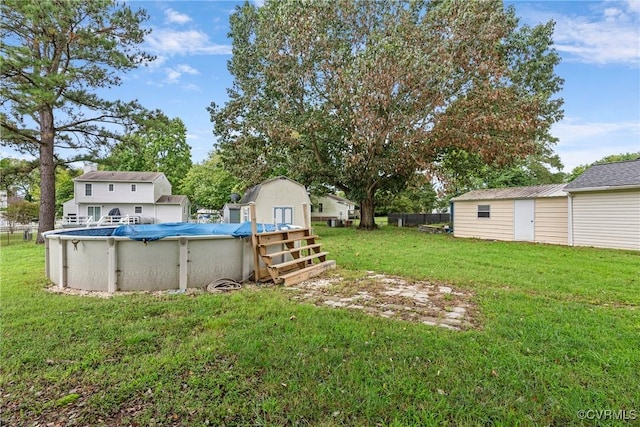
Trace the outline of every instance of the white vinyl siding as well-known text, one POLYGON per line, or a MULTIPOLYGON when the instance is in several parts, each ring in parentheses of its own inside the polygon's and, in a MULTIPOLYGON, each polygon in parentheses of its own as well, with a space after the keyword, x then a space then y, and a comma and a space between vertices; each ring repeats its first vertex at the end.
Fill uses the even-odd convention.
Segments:
POLYGON ((568 201, 567 197, 553 197, 551 198, 540 198, 536 199, 535 212, 536 223, 535 224, 535 241, 542 243, 562 244, 564 245, 568 244, 568 201))
POLYGON ((457 237, 463 237, 498 240, 513 240, 513 200, 491 200, 490 203, 487 201, 459 201, 455 202, 454 213, 454 235, 457 237), (486 205, 490 205, 490 218, 483 217, 478 218, 478 204, 486 205))
MULTIPOLYGON (((511 199, 492 200, 454 201, 454 236, 460 237, 510 241, 515 240, 515 200, 511 199), (490 205, 490 218, 477 218, 479 205, 490 205)), ((560 244, 566 245, 568 241, 568 201, 567 197, 543 197, 534 199, 534 242, 560 244)))
POLYGON ((572 223, 573 245, 578 246, 591 246, 607 248, 615 248, 640 250, 640 189, 631 191, 616 191, 585 193, 573 192, 572 223))

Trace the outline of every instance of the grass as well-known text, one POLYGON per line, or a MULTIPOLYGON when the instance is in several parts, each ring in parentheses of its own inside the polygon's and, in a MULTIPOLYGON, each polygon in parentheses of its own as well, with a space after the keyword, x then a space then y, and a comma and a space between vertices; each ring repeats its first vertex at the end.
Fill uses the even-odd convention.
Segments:
POLYGON ((45 290, 43 247, 15 239, 8 247, 2 237, 0 386, 2 426, 59 423, 63 425, 390 425, 612 425, 617 417, 624 426, 640 420, 640 309, 640 256, 637 252, 456 239, 446 235, 423 234, 413 229, 386 227, 374 232, 316 226, 325 247, 339 265, 336 273, 347 278, 359 277, 367 270, 410 278, 436 280, 473 291, 481 317, 480 328, 463 332, 373 317, 352 311, 317 307, 292 301, 287 292, 277 287, 249 288, 226 294, 174 295, 118 295, 108 299, 52 294, 45 290), (579 411, 588 411, 589 419, 581 420, 579 411))

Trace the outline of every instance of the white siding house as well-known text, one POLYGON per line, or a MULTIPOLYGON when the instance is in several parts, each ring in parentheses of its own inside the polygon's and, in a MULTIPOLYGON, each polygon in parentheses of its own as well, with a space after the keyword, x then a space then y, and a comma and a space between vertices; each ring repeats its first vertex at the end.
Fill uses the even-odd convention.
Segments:
POLYGON ((326 194, 328 195, 318 197, 317 202, 312 205, 311 217, 313 221, 324 221, 329 219, 348 220, 356 217, 356 203, 339 196, 331 194, 326 194))
POLYGON ((250 221, 249 203, 255 203, 256 209, 256 219, 258 223, 273 224, 279 225, 286 224, 305 227, 305 214, 303 210, 303 204, 305 204, 306 218, 310 218, 310 211, 311 203, 306 188, 301 184, 283 176, 279 176, 265 181, 247 190, 239 202, 241 209, 240 220, 245 221, 250 221))
POLYGON ((569 245, 640 250, 640 159, 636 160, 593 165, 575 180, 566 186, 566 190, 569 194, 569 245))
POLYGON ((74 179, 74 198, 63 204, 63 225, 77 226, 86 225, 88 221, 94 224, 100 221, 115 222, 123 221, 139 223, 185 222, 189 217, 189 199, 185 196, 171 195, 171 185, 163 173, 155 172, 127 172, 105 171, 89 171, 74 179))
POLYGON ((459 237, 512 241, 525 241, 543 243, 568 244, 568 199, 564 190, 565 184, 478 190, 474 190, 452 199, 453 205, 453 228, 454 236, 459 237))

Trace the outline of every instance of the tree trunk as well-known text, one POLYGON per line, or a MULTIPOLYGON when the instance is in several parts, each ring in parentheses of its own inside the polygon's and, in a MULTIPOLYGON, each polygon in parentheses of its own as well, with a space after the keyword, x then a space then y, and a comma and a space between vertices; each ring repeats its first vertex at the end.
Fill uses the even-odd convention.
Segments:
POLYGON ((367 196, 362 200, 360 202, 360 222, 359 229, 372 230, 377 228, 377 225, 375 223, 375 207, 374 196, 375 192, 368 192, 367 196))
POLYGON ((40 120, 41 138, 39 150, 40 170, 40 195, 38 236, 35 243, 44 243, 43 232, 53 230, 55 226, 55 171, 54 148, 54 126, 53 113, 49 108, 40 112, 40 120))

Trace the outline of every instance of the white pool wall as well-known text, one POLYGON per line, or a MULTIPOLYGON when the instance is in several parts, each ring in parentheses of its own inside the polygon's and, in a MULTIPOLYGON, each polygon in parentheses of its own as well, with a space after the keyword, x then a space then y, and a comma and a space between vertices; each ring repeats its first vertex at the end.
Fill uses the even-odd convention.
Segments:
POLYGON ((130 239, 126 237, 65 235, 55 232, 45 233, 46 251, 46 275, 56 286, 91 291, 103 291, 107 292, 182 289, 204 287, 218 279, 227 278, 244 282, 253 272, 253 255, 251 238, 239 238, 217 235, 166 237, 160 240, 144 242, 130 239))

